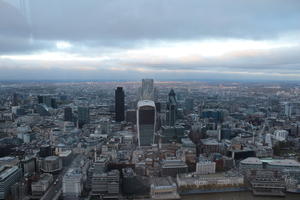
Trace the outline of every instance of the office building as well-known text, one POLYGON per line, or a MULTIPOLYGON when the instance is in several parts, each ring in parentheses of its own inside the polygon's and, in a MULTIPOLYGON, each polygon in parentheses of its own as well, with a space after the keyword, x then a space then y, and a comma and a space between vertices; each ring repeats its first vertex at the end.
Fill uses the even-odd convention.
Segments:
POLYGON ((73 117, 72 108, 71 107, 67 107, 65 108, 64 109, 64 121, 73 121, 73 117))
POLYGON ((81 127, 85 124, 88 124, 90 119, 89 118, 89 108, 87 107, 78 107, 78 126, 81 127))
POLYGON ((0 167, 0 199, 8 199, 10 190, 10 187, 14 184, 19 181, 22 175, 22 170, 16 166, 11 167, 1 166, 0 167))
POLYGON ((216 172, 216 163, 208 160, 206 159, 200 159, 198 163, 197 161, 196 168, 196 173, 199 174, 212 174, 216 172))
POLYGON ((115 118, 117 122, 119 122, 124 121, 125 117, 125 97, 124 92, 122 87, 117 87, 117 89, 115 91, 115 118))
POLYGON ((184 127, 179 125, 175 125, 177 126, 162 126, 161 129, 161 133, 160 137, 161 139, 161 143, 170 143, 175 142, 180 143, 182 138, 184 138, 184 127))
POLYGON ((161 170, 161 175, 164 176, 169 176, 176 177, 177 174, 183 173, 187 173, 188 171, 188 167, 186 163, 181 160, 177 159, 167 159, 162 161, 161 170))
POLYGON ((192 98, 186 98, 184 103, 185 109, 188 113, 189 112, 193 111, 194 105, 194 99, 192 98))
POLYGON ((142 82, 142 87, 140 89, 140 100, 150 100, 154 101, 155 91, 154 87, 154 83, 153 79, 143 79, 142 82))
POLYGON ((80 168, 70 168, 64 176, 63 179, 62 184, 63 196, 66 197, 73 197, 75 198, 80 196, 83 190, 83 176, 80 168))
POLYGON ((118 170, 112 170, 112 171, 105 173, 99 173, 95 172, 92 177, 92 195, 107 194, 119 194, 119 190, 120 174, 118 170))
POLYGON ((167 124, 167 125, 172 126, 174 126, 176 121, 177 113, 177 106, 176 95, 173 89, 172 88, 168 96, 167 111, 168 109, 166 118, 167 124))
POLYGON ((45 173, 43 174, 41 174, 40 179, 37 181, 32 183, 31 186, 32 195, 35 196, 42 196, 47 190, 53 181, 53 176, 51 174, 45 173))
POLYGON ((155 131, 156 121, 156 113, 155 104, 153 101, 147 100, 143 100, 138 102, 137 109, 137 122, 138 142, 139 146, 151 146, 154 142, 155 131))
POLYGON ((62 161, 60 157, 56 156, 49 156, 41 160, 41 169, 43 172, 50 173, 56 173, 62 169, 62 161))

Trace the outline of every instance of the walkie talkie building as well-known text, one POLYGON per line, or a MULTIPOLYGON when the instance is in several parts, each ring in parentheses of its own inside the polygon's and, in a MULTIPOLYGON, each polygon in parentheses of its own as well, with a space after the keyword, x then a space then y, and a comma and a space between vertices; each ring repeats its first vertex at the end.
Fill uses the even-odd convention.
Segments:
POLYGON ((154 101, 148 100, 143 100, 138 102, 137 109, 137 122, 138 142, 139 146, 151 146, 154 142, 155 131, 156 119, 156 110, 154 101))

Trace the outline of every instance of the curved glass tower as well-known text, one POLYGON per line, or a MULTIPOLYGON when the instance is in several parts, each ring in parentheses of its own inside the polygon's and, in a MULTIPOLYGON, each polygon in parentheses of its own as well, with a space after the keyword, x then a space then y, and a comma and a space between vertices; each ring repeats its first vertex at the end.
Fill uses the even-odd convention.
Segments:
POLYGON ((138 102, 137 109, 137 122, 138 142, 139 146, 151 146, 154 142, 154 137, 156 121, 156 110, 154 101, 148 100, 142 100, 138 102))

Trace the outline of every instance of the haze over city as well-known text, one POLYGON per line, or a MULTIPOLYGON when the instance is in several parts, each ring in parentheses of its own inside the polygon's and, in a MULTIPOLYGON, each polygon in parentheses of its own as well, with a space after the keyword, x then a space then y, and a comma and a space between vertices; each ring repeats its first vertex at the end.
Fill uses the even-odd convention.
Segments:
POLYGON ((133 0, 129 1, 115 0, 106 1, 100 0, 79 1, 67 0, 42 0, 38 1, 22 0, 0 0, 0 80, 7 80, 139 80, 145 77, 165 80, 180 79, 218 79, 232 80, 298 80, 299 76, 300 34, 300 2, 296 0, 265 0, 237 1, 231 0, 225 1, 219 0, 203 1, 193 0, 183 1, 161 0, 133 0))

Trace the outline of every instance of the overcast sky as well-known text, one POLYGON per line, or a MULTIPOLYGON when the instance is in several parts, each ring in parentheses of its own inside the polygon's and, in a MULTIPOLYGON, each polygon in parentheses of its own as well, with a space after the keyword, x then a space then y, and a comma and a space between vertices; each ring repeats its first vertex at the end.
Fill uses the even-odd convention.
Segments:
POLYGON ((58 79, 67 80, 135 80, 143 78, 168 79, 220 79, 243 80, 249 79, 270 80, 300 80, 300 0, 294 0, 22 0, 0 0, 0 80, 24 79, 35 80, 54 80, 58 79))

